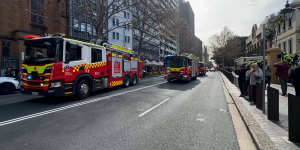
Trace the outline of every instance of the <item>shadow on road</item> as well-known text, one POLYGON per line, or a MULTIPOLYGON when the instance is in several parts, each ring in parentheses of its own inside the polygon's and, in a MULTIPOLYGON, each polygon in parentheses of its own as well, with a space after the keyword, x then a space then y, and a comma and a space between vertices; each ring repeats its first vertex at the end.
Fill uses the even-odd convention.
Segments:
POLYGON ((17 94, 19 93, 19 91, 15 91, 1 92, 0 90, 0 96, 4 95, 8 95, 17 94))
POLYGON ((197 85, 201 83, 201 82, 199 79, 194 81, 189 82, 181 81, 174 81, 173 83, 169 83, 163 84, 158 86, 158 88, 165 89, 173 90, 184 91, 192 89, 197 86, 197 85))

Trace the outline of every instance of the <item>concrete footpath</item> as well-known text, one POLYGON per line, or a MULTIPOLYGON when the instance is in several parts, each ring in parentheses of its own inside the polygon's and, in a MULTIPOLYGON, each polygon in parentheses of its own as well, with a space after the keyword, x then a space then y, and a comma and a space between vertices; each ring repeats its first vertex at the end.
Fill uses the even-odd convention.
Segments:
MULTIPOLYGON (((300 145, 294 144, 288 140, 288 102, 287 97, 280 96, 279 108, 280 114, 280 122, 273 122, 269 120, 265 114, 254 106, 255 105, 250 105, 248 101, 242 97, 240 97, 240 90, 233 84, 221 73, 221 76, 225 85, 225 86, 233 100, 238 109, 238 110, 242 117, 244 122, 252 137, 258 149, 271 150, 275 149, 282 150, 295 150, 300 149, 300 145)), ((289 87, 288 93, 294 94, 293 88, 289 87)), ((281 89, 279 85, 273 85, 271 86, 277 89, 281 89)), ((281 94, 281 90, 280 91, 281 94)))

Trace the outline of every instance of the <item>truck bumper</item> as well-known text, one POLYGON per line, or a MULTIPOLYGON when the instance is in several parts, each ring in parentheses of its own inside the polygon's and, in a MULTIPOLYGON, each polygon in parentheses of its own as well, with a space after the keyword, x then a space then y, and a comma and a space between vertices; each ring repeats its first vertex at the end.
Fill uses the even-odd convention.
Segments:
POLYGON ((168 75, 167 78, 167 80, 178 80, 187 81, 188 80, 188 76, 186 75, 168 75))
POLYGON ((51 96, 59 97, 60 96, 65 96, 64 92, 64 88, 62 87, 58 87, 60 88, 53 88, 46 91, 43 90, 29 89, 20 88, 21 93, 29 95, 33 95, 46 96, 46 97, 51 96))

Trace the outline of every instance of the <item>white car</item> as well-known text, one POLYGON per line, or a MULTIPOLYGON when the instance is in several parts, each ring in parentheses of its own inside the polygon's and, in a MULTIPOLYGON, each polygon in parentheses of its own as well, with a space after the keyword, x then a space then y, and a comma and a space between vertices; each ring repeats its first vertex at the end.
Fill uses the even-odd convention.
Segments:
POLYGON ((10 77, 0 77, 0 92, 11 92, 16 90, 20 88, 19 87, 20 85, 18 80, 14 78, 10 77))

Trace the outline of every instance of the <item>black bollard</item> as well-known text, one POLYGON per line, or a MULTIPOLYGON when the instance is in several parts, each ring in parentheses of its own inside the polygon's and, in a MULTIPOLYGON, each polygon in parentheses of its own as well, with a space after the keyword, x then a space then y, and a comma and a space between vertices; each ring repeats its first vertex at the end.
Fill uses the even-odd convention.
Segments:
POLYGON ((267 106, 268 114, 268 119, 274 121, 279 121, 279 90, 276 89, 271 87, 268 87, 267 93, 268 105, 267 103, 268 108, 267 106))
POLYGON ((300 143, 300 116, 299 118, 300 112, 300 97, 297 97, 291 94, 289 94, 288 97, 288 110, 289 134, 289 140, 295 143, 300 143))

